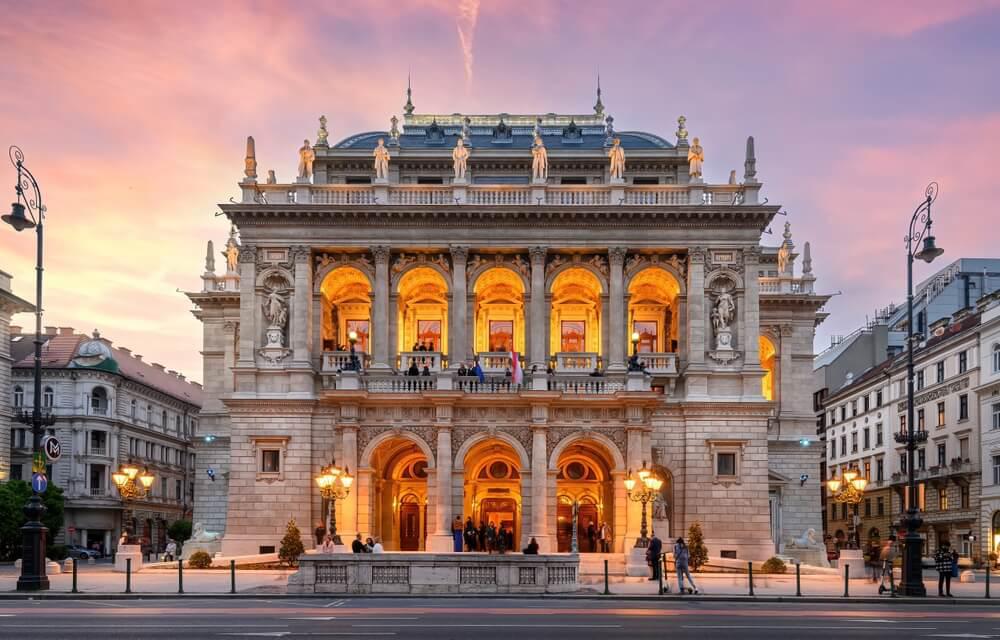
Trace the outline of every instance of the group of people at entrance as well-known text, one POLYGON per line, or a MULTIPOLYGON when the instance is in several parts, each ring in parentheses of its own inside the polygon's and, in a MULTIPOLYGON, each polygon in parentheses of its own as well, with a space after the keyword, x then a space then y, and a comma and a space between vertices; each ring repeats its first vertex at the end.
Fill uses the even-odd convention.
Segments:
POLYGON ((456 517, 452 525, 455 552, 474 551, 491 553, 496 552, 502 554, 506 551, 514 548, 514 531, 501 522, 499 528, 492 521, 488 524, 481 520, 477 528, 470 516, 463 527, 460 517, 456 517))

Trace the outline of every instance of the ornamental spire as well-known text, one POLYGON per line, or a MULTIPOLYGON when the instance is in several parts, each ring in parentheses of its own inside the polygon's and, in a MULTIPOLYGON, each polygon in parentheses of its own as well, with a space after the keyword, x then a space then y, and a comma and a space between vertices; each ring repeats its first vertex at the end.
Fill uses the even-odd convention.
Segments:
POLYGON ((414 110, 414 106, 411 99, 411 80, 409 71, 408 70, 407 87, 406 93, 407 97, 407 100, 403 108, 404 115, 408 116, 412 115, 414 110))
POLYGON ((594 106, 594 111, 596 116, 603 117, 604 113, 604 106, 602 102, 601 95, 600 76, 598 71, 597 78, 597 100, 594 106))

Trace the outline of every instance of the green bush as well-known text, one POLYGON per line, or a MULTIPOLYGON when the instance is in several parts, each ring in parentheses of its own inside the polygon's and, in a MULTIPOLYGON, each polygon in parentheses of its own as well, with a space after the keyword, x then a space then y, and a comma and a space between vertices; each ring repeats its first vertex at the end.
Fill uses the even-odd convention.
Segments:
POLYGON ((197 551, 192 554, 188 560, 188 567, 198 569, 206 569, 211 567, 212 563, 212 558, 206 551, 197 551))
POLYGON ((692 571, 697 572, 708 562, 708 550, 704 543, 703 533, 699 523, 695 520, 689 528, 687 545, 689 550, 689 566, 692 571))
POLYGON ((65 545, 54 545, 47 547, 47 551, 46 556, 51 560, 59 562, 66 559, 69 554, 69 548, 65 545))
POLYGON ((760 571, 763 574, 783 574, 787 572, 787 566, 779 557, 772 557, 765 561, 760 571))
MULTIPOLYGON (((27 520, 23 508, 33 493, 30 484, 20 480, 11 480, 5 483, 0 483, 0 561, 11 561, 21 557, 22 543, 22 535, 21 528, 27 520)), ((47 545, 53 545, 55 537, 62 528, 64 519, 64 499, 62 490, 50 482, 46 490, 41 495, 46 512, 42 517, 42 523, 48 528, 47 545)))
POLYGON ((167 529, 167 534, 169 538, 173 540, 179 545, 184 545, 182 544, 192 537, 192 522, 189 520, 176 520, 169 525, 167 529))
POLYGON ((302 541, 300 532, 293 517, 287 524, 286 532, 281 541, 281 545, 279 551, 279 559, 282 564, 286 564, 290 566, 295 566, 299 557, 304 551, 304 546, 302 541))

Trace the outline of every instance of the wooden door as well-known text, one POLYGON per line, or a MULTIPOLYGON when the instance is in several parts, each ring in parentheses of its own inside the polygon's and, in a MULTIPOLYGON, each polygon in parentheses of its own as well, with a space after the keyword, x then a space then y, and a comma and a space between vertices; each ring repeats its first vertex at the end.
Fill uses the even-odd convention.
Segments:
POLYGON ((400 508, 399 520, 400 526, 400 551, 418 551, 420 546, 421 529, 420 524, 420 505, 416 503, 401 503, 400 508))
POLYGON ((596 535, 598 532, 599 522, 597 518, 597 507, 593 504, 580 504, 578 508, 578 548, 580 552, 594 552, 598 551, 596 539, 592 546, 588 533, 588 529, 589 525, 593 524, 596 535))
POLYGON ((564 504, 560 502, 557 507, 557 552, 570 552, 571 548, 572 528, 572 505, 568 504, 564 504))

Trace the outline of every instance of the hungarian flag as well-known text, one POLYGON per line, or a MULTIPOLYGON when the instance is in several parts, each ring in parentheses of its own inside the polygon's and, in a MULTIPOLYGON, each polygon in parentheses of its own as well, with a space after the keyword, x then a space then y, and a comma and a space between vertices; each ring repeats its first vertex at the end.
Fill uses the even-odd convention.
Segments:
POLYGON ((510 354, 511 363, 512 381, 516 384, 521 384, 523 380, 523 371, 519 362, 518 355, 516 352, 511 351, 510 354))

